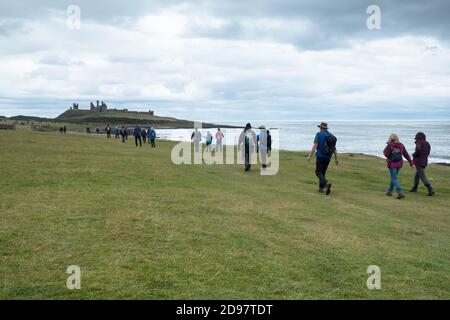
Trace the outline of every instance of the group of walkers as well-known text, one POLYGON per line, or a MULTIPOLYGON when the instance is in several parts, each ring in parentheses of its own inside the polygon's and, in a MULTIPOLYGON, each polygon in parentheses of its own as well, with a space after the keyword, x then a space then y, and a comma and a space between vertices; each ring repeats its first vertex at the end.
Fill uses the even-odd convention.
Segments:
POLYGON ((244 165, 245 171, 249 171, 251 168, 251 155, 256 147, 256 152, 260 154, 262 170, 266 169, 267 165, 267 155, 271 152, 272 142, 272 138, 269 130, 268 130, 263 126, 259 127, 260 132, 258 135, 253 131, 250 123, 247 123, 243 131, 239 136, 237 148, 240 152, 243 147, 244 165))
POLYGON ((133 131, 133 135, 135 139, 135 144, 137 148, 138 144, 141 148, 143 144, 147 143, 147 139, 150 146, 152 148, 156 148, 155 140, 156 138, 156 132, 154 128, 149 126, 148 130, 142 129, 138 126, 136 126, 133 131))
MULTIPOLYGON (((133 131, 133 135, 135 138, 135 143, 136 147, 138 146, 142 147, 142 145, 147 143, 147 139, 151 148, 156 148, 156 144, 155 141, 157 137, 155 129, 153 127, 149 127, 148 130, 142 129, 138 126, 136 126, 133 131)), ((122 126, 120 129, 117 125, 113 130, 108 123, 105 129, 107 139, 111 139, 112 134, 114 131, 115 140, 121 140, 123 144, 128 140, 129 130, 127 126, 122 126)), ((86 130, 87 133, 91 133, 90 127, 87 127, 86 130)), ((97 127, 96 130, 97 134, 100 134, 100 128, 97 127)))
MULTIPOLYGON (((405 195, 399 181, 398 177, 400 170, 403 166, 403 158, 406 159, 411 167, 415 167, 416 172, 410 192, 417 192, 420 180, 428 190, 427 196, 433 196, 435 192, 432 187, 425 174, 425 170, 428 164, 428 158, 430 154, 431 147, 426 139, 426 135, 422 132, 418 132, 415 137, 415 143, 416 147, 412 159, 404 146, 400 141, 396 133, 390 135, 383 153, 386 159, 387 165, 390 175, 390 183, 386 195, 391 197, 395 188, 397 192, 397 199, 404 199, 405 195)), ((331 184, 326 178, 326 173, 331 159, 334 154, 336 166, 340 165, 336 148, 337 138, 329 132, 327 123, 322 123, 318 126, 320 130, 315 137, 313 146, 306 160, 310 161, 313 155, 316 154, 316 168, 315 173, 319 181, 319 187, 318 191, 327 195, 331 194, 331 184)))
MULTIPOLYGON (((245 171, 249 171, 251 167, 251 155, 256 148, 256 153, 260 153, 263 170, 267 167, 267 153, 271 151, 272 141, 270 131, 263 126, 259 127, 260 132, 257 136, 252 130, 251 124, 247 123, 242 133, 240 134, 238 142, 238 151, 241 151, 241 146, 243 149, 245 164, 245 171)), ((200 152, 200 145, 203 137, 205 140, 205 152, 211 152, 211 148, 213 141, 213 134, 208 130, 204 137, 197 128, 191 133, 191 139, 194 143, 194 148, 195 152, 200 152)), ((216 152, 223 152, 223 144, 224 134, 219 127, 215 135, 216 143, 216 152)))

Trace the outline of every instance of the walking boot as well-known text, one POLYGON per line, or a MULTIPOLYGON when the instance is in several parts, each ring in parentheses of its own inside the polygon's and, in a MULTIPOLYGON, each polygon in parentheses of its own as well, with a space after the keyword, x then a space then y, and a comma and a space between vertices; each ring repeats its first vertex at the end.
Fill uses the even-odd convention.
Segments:
POLYGON ((428 196, 432 196, 436 193, 435 192, 431 186, 432 185, 428 185, 426 186, 428 190, 428 194, 427 194, 428 196))
POLYGON ((398 200, 405 198, 405 195, 402 193, 398 193, 397 199, 400 199, 398 200))

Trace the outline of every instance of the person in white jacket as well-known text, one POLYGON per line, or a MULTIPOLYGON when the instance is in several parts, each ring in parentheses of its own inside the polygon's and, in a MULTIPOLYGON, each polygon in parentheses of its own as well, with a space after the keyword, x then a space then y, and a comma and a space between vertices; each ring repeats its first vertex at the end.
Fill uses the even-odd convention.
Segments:
POLYGON ((194 144, 194 146, 195 152, 199 152, 201 140, 202 140, 202 136, 198 128, 195 128, 195 129, 191 136, 191 140, 193 140, 194 144))

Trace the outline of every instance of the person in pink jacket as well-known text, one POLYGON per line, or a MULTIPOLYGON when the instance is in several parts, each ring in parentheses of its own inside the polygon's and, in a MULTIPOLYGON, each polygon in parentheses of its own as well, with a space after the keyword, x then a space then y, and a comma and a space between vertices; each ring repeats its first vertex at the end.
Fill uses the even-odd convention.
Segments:
POLYGON ((405 196, 401 187, 398 177, 399 172, 403 165, 403 157, 407 159, 407 160, 412 168, 414 165, 413 161, 409 155, 405 147, 399 140, 398 136, 395 134, 391 134, 388 141, 383 153, 386 158, 388 168, 390 172, 390 177, 391 181, 386 195, 391 197, 394 187, 395 187, 398 194, 397 199, 403 199, 405 196))

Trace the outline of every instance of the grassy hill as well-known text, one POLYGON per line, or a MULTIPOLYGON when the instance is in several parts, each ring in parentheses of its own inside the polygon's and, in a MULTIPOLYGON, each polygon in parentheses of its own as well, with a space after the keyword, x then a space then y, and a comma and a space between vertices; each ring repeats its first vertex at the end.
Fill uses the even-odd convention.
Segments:
MULTIPOLYGON (((317 193, 313 163, 306 162, 304 153, 281 152, 280 172, 274 176, 261 176, 257 170, 247 173, 239 165, 173 165, 169 157, 173 142, 157 141, 157 149, 136 148, 131 140, 125 144, 96 135, 66 134, 17 131, 0 133, 0 174, 2 178, 0 189, 0 299, 32 298, 92 299, 96 298, 189 299, 320 299, 343 298, 450 299, 450 186, 450 167, 430 166, 428 174, 438 193, 435 197, 427 197, 423 188, 400 202, 383 194, 389 180, 384 160, 365 156, 342 156, 342 167, 331 167, 329 175, 335 187, 330 197, 317 193), (65 285, 68 265, 81 266, 81 290, 68 290, 65 285), (381 269, 381 290, 369 290, 366 286, 368 265, 378 265, 381 269)), ((404 167, 400 176, 403 187, 409 187, 414 170, 404 167)))
MULTIPOLYGON (((70 109, 58 116, 55 121, 71 123, 83 124, 87 123, 96 124, 126 125, 135 125, 137 124, 145 126, 153 126, 159 128, 163 127, 174 128, 194 128, 194 121, 182 120, 170 117, 163 117, 151 115, 147 112, 142 112, 132 111, 126 112, 114 110, 109 110, 105 112, 101 112, 86 110, 74 110, 70 109)), ((206 123, 202 125, 204 128, 211 127, 216 127, 216 125, 206 123)), ((221 126, 225 128, 229 126, 221 126)))

